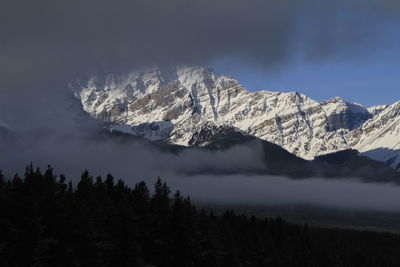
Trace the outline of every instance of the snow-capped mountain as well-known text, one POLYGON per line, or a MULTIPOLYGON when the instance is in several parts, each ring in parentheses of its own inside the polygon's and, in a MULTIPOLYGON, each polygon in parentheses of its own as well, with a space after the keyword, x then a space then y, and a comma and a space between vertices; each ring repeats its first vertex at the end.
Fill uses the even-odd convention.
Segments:
POLYGON ((371 119, 365 122, 362 126, 348 134, 346 138, 351 146, 366 155, 376 160, 382 161, 396 170, 400 170, 400 101, 385 108, 371 119))
POLYGON ((319 102, 297 92, 286 93, 266 91, 249 92, 236 80, 231 77, 216 74, 210 67, 180 67, 160 68, 156 67, 130 72, 126 74, 115 73, 99 77, 92 77, 86 81, 73 81, 70 85, 83 104, 83 109, 94 117, 109 123, 112 130, 143 136, 151 140, 161 140, 169 143, 187 146, 192 145, 207 145, 207 139, 197 140, 200 132, 211 132, 222 127, 229 127, 246 134, 251 135, 276 144, 305 159, 311 159, 316 156, 351 148, 362 148, 367 141, 365 126, 372 124, 378 118, 383 118, 391 114, 392 107, 381 106, 367 109, 360 104, 347 102, 338 97, 323 102, 319 102))

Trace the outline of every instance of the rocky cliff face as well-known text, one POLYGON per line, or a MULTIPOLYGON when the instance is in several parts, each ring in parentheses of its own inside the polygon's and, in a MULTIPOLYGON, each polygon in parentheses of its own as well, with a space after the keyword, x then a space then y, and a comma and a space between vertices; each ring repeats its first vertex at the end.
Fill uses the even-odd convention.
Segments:
POLYGON ((248 92, 237 80, 227 76, 217 75, 210 67, 199 67, 184 67, 161 69, 156 67, 126 74, 109 74, 103 78, 93 77, 85 81, 75 81, 70 84, 76 95, 81 100, 84 110, 97 118, 109 123, 109 129, 146 137, 151 140, 156 140, 179 145, 207 145, 205 133, 209 135, 216 131, 220 134, 221 128, 225 127, 272 142, 305 159, 311 159, 315 156, 360 146, 364 142, 357 139, 365 135, 367 125, 373 124, 373 115, 383 118, 389 112, 389 108, 377 108, 370 111, 359 104, 346 102, 339 98, 334 98, 321 103, 297 92, 284 93, 265 91, 248 92))
POLYGON ((360 104, 356 103, 352 103, 346 102, 340 98, 336 97, 321 103, 327 115, 328 121, 328 126, 330 131, 337 131, 341 129, 348 130, 352 130, 357 128, 367 120, 372 118, 372 114, 364 107, 360 104))

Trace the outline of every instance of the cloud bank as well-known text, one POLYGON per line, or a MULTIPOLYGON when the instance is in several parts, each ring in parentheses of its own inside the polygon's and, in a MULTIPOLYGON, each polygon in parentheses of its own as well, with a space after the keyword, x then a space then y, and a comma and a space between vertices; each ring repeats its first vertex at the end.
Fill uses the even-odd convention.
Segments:
POLYGON ((295 180, 284 177, 274 176, 248 176, 240 175, 220 176, 201 175, 197 176, 171 179, 170 184, 188 194, 196 200, 205 203, 215 203, 226 205, 270 206, 279 205, 307 205, 345 210, 379 211, 388 212, 400 212, 400 187, 389 184, 381 184, 363 183, 355 179, 339 180, 329 180, 321 178, 312 178, 301 180, 295 180))

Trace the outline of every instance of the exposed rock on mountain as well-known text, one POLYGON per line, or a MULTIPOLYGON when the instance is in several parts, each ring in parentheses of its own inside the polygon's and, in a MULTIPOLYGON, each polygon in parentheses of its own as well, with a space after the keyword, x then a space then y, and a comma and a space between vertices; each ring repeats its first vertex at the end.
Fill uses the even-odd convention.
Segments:
POLYGON ((364 107, 360 104, 356 103, 352 103, 346 102, 340 98, 336 97, 321 103, 327 115, 328 121, 328 126, 330 131, 336 131, 340 129, 351 130, 359 127, 364 122, 372 117, 371 113, 364 107))
MULTIPOLYGON (((238 81, 228 76, 218 75, 209 67, 173 67, 161 69, 156 67, 122 74, 115 73, 97 77, 92 77, 86 81, 75 81, 70 84, 77 97, 81 100, 84 110, 93 116, 108 123, 111 130, 141 136, 153 141, 158 141, 186 146, 200 146, 209 144, 216 133, 220 136, 225 129, 230 134, 235 131, 271 142, 304 159, 312 159, 316 156, 353 148, 363 151, 379 148, 383 146, 393 149, 397 148, 396 138, 400 140, 396 126, 390 126, 400 119, 394 107, 378 106, 367 109, 360 104, 347 102, 337 97, 320 103, 298 92, 285 93, 266 91, 249 92, 238 81), (385 141, 378 141, 385 132, 385 141), (375 145, 367 146, 373 140, 375 145)), ((388 156, 383 159, 395 168, 400 160, 388 156)))

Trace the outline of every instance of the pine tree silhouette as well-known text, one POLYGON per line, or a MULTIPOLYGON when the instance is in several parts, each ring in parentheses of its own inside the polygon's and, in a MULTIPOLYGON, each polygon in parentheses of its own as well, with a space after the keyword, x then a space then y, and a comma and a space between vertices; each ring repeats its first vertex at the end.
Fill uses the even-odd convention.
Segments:
POLYGON ((195 208, 190 198, 178 191, 171 197, 171 191, 167 184, 158 177, 152 195, 145 182, 140 182, 131 187, 127 186, 121 179, 115 182, 112 176, 92 178, 88 171, 84 171, 76 187, 63 175, 56 176, 50 166, 43 172, 29 164, 25 170, 23 179, 17 175, 8 180, 0 171, 0 266, 163 266, 317 266, 400 266, 400 236, 396 234, 337 229, 314 228, 307 225, 298 225, 287 222, 281 218, 268 218, 262 219, 237 214, 230 209, 222 214, 214 214, 213 210, 195 208))

